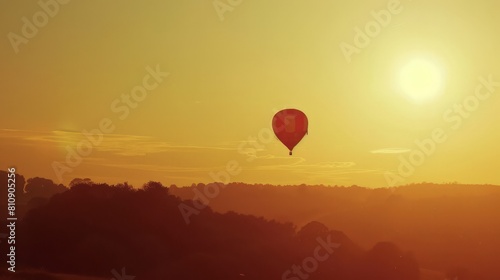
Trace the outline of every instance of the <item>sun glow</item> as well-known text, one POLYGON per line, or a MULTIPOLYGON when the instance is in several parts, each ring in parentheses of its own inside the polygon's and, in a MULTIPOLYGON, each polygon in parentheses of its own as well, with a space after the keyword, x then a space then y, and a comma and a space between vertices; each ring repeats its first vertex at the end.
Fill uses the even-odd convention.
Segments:
POLYGON ((431 100, 441 94, 443 87, 443 75, 439 68, 432 61, 420 58, 418 59, 413 59, 403 66, 399 74, 399 83, 400 89, 406 96, 419 103, 431 100))

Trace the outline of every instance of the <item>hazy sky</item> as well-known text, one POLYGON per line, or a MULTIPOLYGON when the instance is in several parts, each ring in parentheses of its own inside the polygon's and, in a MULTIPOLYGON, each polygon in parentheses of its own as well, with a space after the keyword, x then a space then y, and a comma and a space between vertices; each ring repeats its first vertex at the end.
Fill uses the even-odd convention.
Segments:
POLYGON ((70 1, 65 4, 43 0, 39 4, 35 1, 0 1, 0 62, 2 89, 0 105, 0 164, 2 169, 12 166, 27 177, 40 176, 58 181, 57 169, 65 184, 75 177, 86 177, 111 183, 127 181, 137 185, 149 180, 181 185, 215 181, 209 174, 224 171, 228 163, 234 171, 229 181, 283 184, 311 183, 375 186, 388 186, 387 172, 392 172, 403 183, 427 181, 500 184, 498 145, 500 141, 500 83, 500 55, 500 2, 496 1, 390 1, 258 1, 70 1), (273 114, 283 108, 298 108, 309 117, 309 132, 289 157, 286 148, 270 133, 273 114), (65 159, 87 138, 81 132, 96 130, 101 126, 111 131, 85 151, 79 162, 65 159), (149 88, 139 101, 121 99, 141 92, 145 86, 149 88), (424 141, 421 153, 415 142, 434 136, 435 140, 424 141), (253 144, 261 149, 252 155, 253 144))

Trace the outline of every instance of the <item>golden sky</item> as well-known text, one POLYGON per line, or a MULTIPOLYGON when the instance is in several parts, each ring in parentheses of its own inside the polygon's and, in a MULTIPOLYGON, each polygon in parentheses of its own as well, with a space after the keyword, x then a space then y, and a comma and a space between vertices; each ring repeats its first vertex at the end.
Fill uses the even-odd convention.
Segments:
POLYGON ((89 177, 95 180, 113 183, 126 181, 139 185, 149 180, 181 185, 215 181, 211 173, 227 172, 230 181, 255 183, 357 185, 381 187, 395 183, 427 182, 500 183, 498 150, 500 113, 500 55, 500 2, 492 0, 464 1, 386 1, 250 1, 246 0, 194 1, 6 1, 0 2, 0 34, 0 67, 2 87, 0 106, 0 165, 2 169, 12 166, 28 177, 41 176, 65 183, 76 177, 89 177), (288 157, 288 150, 270 133, 272 116, 283 108, 298 108, 309 117, 309 133, 288 157), (67 163, 68 152, 87 140, 82 131, 108 130, 78 162, 67 163), (141 92, 140 101, 122 99, 141 92))

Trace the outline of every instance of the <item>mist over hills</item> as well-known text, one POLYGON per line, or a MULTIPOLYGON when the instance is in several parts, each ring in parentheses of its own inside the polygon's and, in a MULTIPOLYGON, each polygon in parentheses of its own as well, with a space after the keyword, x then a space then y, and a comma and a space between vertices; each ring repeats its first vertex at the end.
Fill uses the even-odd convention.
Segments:
MULTIPOLYGON (((126 184, 112 185, 94 183, 89 179, 75 179, 67 187, 43 178, 26 179, 18 174, 16 197, 20 220, 17 229, 17 260, 20 271, 42 269, 48 273, 62 273, 112 278, 111 270, 125 268, 138 279, 302 279, 336 279, 413 280, 442 279, 445 274, 451 279, 498 279, 497 263, 500 244, 494 238, 500 233, 497 206, 500 201, 500 189, 495 186, 437 185, 430 184, 410 185, 392 189, 368 189, 355 186, 350 187, 250 185, 239 183, 209 185, 220 188, 216 195, 205 197, 208 206, 204 206, 193 197, 205 192, 208 185, 200 184, 182 188, 172 186, 168 188, 157 182, 150 182, 138 189, 126 184), (191 215, 187 224, 181 204, 198 211, 191 215)), ((1 182, 7 182, 5 172, 0 172, 1 182)), ((39 279, 25 273, 22 279, 39 279)), ((0 250, 6 251, 6 242, 0 244, 0 250)), ((2 197, 6 197, 6 187, 1 190, 2 197)), ((2 209, 0 218, 5 219, 6 213, 2 209)), ((46 275, 47 279, 64 279, 46 275)))
MULTIPOLYGON (((393 188, 371 189, 357 186, 345 187, 335 186, 331 187, 303 185, 293 186, 279 186, 256 184, 233 183, 221 187, 220 194, 209 200, 210 207, 217 212, 235 211, 239 213, 255 215, 284 222, 292 222, 300 227, 312 220, 321 222, 330 228, 340 229, 364 248, 370 248, 380 241, 389 241, 412 250, 422 267, 440 271, 461 267, 487 275, 492 279, 500 279, 500 271, 497 265, 500 260, 500 187, 492 185, 435 184, 431 183, 412 184, 393 188)), ((171 188, 171 193, 184 199, 195 198, 194 188, 202 193, 205 185, 200 184, 185 188, 171 188)))

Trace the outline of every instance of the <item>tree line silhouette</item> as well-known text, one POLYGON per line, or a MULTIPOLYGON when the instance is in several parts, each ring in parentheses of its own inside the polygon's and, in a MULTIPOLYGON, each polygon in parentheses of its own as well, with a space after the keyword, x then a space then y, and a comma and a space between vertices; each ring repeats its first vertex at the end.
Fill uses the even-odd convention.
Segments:
MULTIPOLYGON (((42 178, 34 178, 26 180, 18 175, 18 207, 21 217, 17 230, 17 262, 23 279, 57 279, 40 273, 35 276, 23 271, 38 269, 49 272, 99 276, 111 278, 111 270, 126 267, 127 273, 139 279, 261 279, 302 279, 296 274, 283 277, 284 273, 294 265, 299 266, 309 257, 313 256, 319 237, 341 245, 324 261, 320 262, 313 272, 308 273, 307 279, 384 280, 419 280, 419 265, 411 253, 401 251, 394 243, 380 242, 368 250, 362 249, 340 231, 330 229, 318 222, 311 221, 299 229, 292 224, 234 212, 218 213, 207 207, 187 225, 179 211, 179 203, 194 203, 171 194, 168 188, 157 182, 149 182, 137 190, 126 183, 114 185, 95 183, 88 179, 75 179, 67 187, 42 178)), ((0 171, 0 180, 4 181, 5 173, 0 171)), ((1 249, 5 250, 4 243, 0 243, 1 249)))

